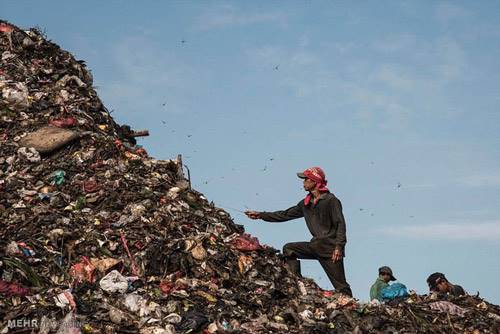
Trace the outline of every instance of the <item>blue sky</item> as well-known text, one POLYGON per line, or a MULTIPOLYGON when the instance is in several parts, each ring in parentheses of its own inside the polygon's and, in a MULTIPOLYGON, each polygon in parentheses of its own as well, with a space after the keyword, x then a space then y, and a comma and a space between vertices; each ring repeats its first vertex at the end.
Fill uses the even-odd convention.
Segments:
MULTIPOLYGON (((140 141, 153 157, 168 159, 181 153, 190 169, 194 187, 233 215, 234 219, 263 242, 280 249, 288 241, 308 240, 310 236, 302 219, 277 225, 251 221, 232 209, 279 210, 295 204, 305 195, 294 173, 317 164, 325 169, 331 190, 341 199, 348 227, 346 271, 356 297, 366 300, 379 266, 389 264, 400 281, 420 293, 427 292, 425 280, 431 272, 440 271, 471 293, 479 292, 492 302, 500 303, 500 251, 500 16, 499 1, 387 1, 357 2, 323 1, 203 1, 130 2, 108 1, 67 2, 2 1, 0 16, 22 27, 40 26, 54 42, 86 61, 93 74, 97 92, 117 121, 150 130, 151 136, 140 141)), ((303 264, 304 274, 314 278, 322 287, 331 287, 318 263, 310 261, 303 264)))

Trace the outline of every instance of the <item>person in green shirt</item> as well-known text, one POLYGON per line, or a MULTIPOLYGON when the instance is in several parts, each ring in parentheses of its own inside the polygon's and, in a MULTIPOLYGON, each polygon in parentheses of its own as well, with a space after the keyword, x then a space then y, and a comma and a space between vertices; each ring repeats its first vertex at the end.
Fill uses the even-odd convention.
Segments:
POLYGON ((380 294, 383 288, 389 286, 389 282, 391 281, 395 281, 396 279, 393 275, 391 268, 387 266, 384 266, 379 268, 379 275, 377 279, 370 289, 370 300, 376 299, 380 301, 381 301, 380 294))

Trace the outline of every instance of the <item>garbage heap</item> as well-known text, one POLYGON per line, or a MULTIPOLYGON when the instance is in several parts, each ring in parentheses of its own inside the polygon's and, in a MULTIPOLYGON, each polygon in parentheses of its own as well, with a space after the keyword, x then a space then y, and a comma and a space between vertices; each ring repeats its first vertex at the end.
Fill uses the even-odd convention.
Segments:
POLYGON ((287 271, 279 252, 245 233, 224 210, 216 207, 201 194, 191 188, 183 173, 181 159, 162 161, 148 157, 147 152, 135 144, 134 131, 115 122, 92 87, 92 76, 83 63, 48 40, 36 29, 24 31, 4 21, 0 21, 0 192, 0 332, 79 333, 375 333, 383 332, 414 333, 499 333, 500 308, 474 296, 467 296, 447 301, 436 301, 432 297, 413 294, 408 299, 382 305, 362 304, 351 298, 320 289, 312 280, 297 277, 287 271))

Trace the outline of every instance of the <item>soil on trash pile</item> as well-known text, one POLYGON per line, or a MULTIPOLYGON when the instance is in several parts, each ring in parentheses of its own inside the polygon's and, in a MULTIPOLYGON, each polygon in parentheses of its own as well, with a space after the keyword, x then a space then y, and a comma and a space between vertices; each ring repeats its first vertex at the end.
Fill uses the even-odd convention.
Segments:
POLYGON ((11 333, 268 333, 500 333, 500 307, 489 303, 477 296, 466 296, 438 301, 434 295, 422 296, 412 293, 409 298, 382 304, 363 304, 352 298, 320 289, 312 280, 295 276, 287 271, 280 253, 249 235, 223 210, 216 207, 200 193, 191 188, 183 173, 181 159, 162 161, 148 156, 147 151, 136 145, 133 129, 115 122, 93 88, 92 76, 83 63, 45 38, 37 29, 23 30, 5 21, 0 21, 0 220, 0 333, 11 333))

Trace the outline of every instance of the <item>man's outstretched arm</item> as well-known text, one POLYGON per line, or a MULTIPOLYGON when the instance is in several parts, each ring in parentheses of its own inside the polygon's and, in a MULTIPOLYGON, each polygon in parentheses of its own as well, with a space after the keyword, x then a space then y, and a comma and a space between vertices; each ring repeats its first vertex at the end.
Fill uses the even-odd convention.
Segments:
POLYGON ((302 209, 299 204, 282 211, 268 212, 246 211, 245 213, 249 218, 254 219, 261 219, 270 222, 282 222, 303 217, 303 213, 302 209))

